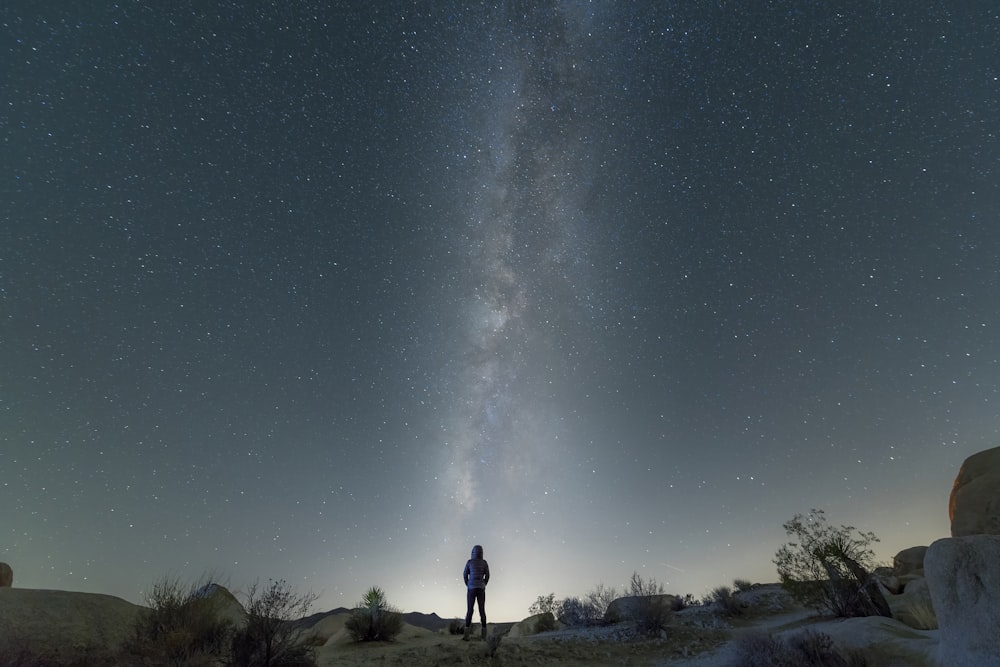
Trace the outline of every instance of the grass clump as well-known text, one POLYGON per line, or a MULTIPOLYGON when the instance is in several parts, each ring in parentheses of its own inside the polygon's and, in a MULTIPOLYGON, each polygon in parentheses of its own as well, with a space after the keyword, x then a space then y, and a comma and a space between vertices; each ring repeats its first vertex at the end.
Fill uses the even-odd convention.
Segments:
POLYGON ((807 631, 783 640, 763 632, 747 635, 737 640, 732 667, 867 667, 868 661, 860 652, 838 650, 830 636, 820 632, 807 631))
POLYGON ((491 658, 495 657, 501 643, 503 636, 503 634, 499 632, 495 632, 486 638, 486 655, 491 658))
POLYGON ((346 623, 346 627, 353 640, 357 642, 380 641, 392 641, 402 630, 403 620, 400 612, 388 604, 385 594, 379 587, 373 586, 364 595, 358 608, 352 611, 346 623))

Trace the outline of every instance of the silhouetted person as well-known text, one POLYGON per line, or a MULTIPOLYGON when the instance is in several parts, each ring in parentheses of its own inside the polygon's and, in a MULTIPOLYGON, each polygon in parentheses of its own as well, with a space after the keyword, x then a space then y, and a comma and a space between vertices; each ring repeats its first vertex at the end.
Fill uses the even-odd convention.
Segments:
POLYGON ((487 635, 487 622, 485 610, 486 588, 490 578, 489 565, 483 557, 483 546, 477 545, 472 548, 471 556, 464 568, 463 577, 467 587, 467 610, 463 641, 469 641, 474 604, 478 602, 480 618, 482 627, 481 635, 484 640, 487 635))

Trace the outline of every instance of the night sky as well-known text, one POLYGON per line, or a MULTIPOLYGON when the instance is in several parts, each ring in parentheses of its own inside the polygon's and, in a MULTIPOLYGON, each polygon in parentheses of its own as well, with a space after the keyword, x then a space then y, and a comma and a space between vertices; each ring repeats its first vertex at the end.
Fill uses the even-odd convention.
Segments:
POLYGON ((581 595, 602 582, 620 587, 634 571, 696 597, 737 577, 771 582, 784 521, 811 508, 880 536, 879 558, 948 535, 947 496, 964 457, 1000 443, 1000 14, 997 3, 768 1, 612 2, 34 2, 14 0, 0 10, 0 559, 13 565, 15 586, 110 593, 137 603, 158 578, 214 575, 236 591, 272 577, 320 594, 315 610, 354 605, 368 586, 381 585, 395 606, 453 617, 464 613, 463 567, 473 544, 482 544, 493 573, 487 606, 493 620, 520 620, 539 594, 581 595))

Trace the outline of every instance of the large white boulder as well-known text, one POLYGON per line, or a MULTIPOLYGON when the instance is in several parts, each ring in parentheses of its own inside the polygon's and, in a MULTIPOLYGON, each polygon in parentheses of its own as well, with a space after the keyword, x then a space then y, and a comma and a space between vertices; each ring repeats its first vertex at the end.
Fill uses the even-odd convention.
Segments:
MULTIPOLYGON (((938 644, 935 631, 919 631, 893 619, 879 616, 869 616, 834 620, 809 626, 808 630, 828 635, 833 639, 834 645, 842 650, 851 650, 859 652, 868 660, 870 665, 885 665, 895 667, 938 667, 934 657, 938 644)), ((807 631, 800 628, 783 632, 779 636, 785 638, 807 631)))
POLYGON ((1000 446, 972 455, 964 461, 955 480, 949 503, 949 514, 951 521, 951 533, 953 537, 980 534, 1000 534, 1000 446))
POLYGON ((939 660, 949 667, 981 667, 985 665, 1000 665, 1000 642, 997 637, 1000 630, 1000 535, 973 535, 938 540, 929 547, 924 561, 926 577, 940 629, 939 660))
POLYGON ((539 621, 543 621, 543 625, 551 627, 553 629, 560 629, 564 626, 556 620, 551 612, 544 612, 526 618, 512 626, 507 634, 508 637, 512 638, 529 636, 538 633, 539 621))

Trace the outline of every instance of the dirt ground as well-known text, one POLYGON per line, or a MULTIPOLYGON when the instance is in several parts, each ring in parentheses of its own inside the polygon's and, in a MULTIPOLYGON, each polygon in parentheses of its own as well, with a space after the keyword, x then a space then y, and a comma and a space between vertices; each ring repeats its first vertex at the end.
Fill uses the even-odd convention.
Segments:
POLYGON ((466 643, 458 636, 408 626, 394 643, 354 644, 341 633, 337 633, 316 650, 320 667, 339 665, 396 665, 400 666, 445 665, 554 665, 634 666, 675 665, 682 667, 713 667, 727 664, 727 645, 742 634, 756 630, 774 631, 807 622, 811 611, 790 605, 784 597, 764 591, 743 617, 724 619, 708 608, 691 608, 673 615, 669 626, 659 637, 651 639, 638 637, 630 624, 592 628, 568 629, 521 637, 503 637, 495 654, 490 656, 487 642, 477 636, 466 643))

